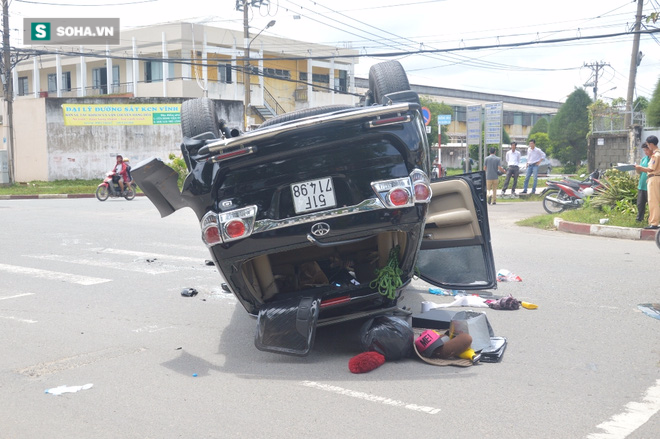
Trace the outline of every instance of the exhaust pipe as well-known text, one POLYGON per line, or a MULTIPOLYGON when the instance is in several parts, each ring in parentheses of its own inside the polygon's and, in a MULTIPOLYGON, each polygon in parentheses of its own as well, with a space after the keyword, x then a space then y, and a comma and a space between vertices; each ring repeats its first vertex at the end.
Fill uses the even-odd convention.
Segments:
POLYGON ((575 199, 565 200, 560 200, 555 197, 549 197, 550 196, 546 197, 546 199, 554 203, 559 204, 566 206, 576 206, 582 204, 582 200, 575 199))

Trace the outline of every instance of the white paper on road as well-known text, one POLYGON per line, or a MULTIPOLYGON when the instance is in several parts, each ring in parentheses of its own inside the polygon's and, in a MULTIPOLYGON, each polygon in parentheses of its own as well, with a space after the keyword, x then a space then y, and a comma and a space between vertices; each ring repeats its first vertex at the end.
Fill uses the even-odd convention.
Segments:
POLYGON ((59 395, 66 393, 75 393, 81 390, 87 390, 93 387, 93 384, 89 383, 81 386, 69 386, 63 385, 55 388, 47 389, 45 392, 46 394, 59 395))

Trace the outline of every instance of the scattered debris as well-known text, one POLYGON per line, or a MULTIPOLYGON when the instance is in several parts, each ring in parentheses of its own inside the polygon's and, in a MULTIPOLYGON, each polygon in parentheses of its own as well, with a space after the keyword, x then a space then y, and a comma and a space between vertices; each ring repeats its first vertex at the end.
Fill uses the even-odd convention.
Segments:
POLYGON ((480 307, 485 308, 490 307, 486 304, 486 300, 478 296, 471 296, 457 296, 453 302, 449 303, 440 304, 436 304, 432 302, 425 301, 421 303, 422 312, 426 312, 430 310, 438 308, 459 307, 480 307))
POLYGON ((455 296, 461 294, 465 294, 467 293, 463 290, 449 290, 441 288, 429 288, 429 293, 437 295, 448 296, 455 296))
POLYGON ((528 302, 522 301, 520 303, 523 308, 530 309, 530 310, 537 309, 538 307, 538 305, 528 302))
POLYGON ((158 259, 156 258, 147 258, 146 261, 148 263, 152 263, 156 261, 158 259))
POLYGON ((181 291, 181 295, 185 297, 192 297, 197 295, 198 293, 198 291, 196 289, 192 288, 186 288, 181 291))
POLYGON ((510 295, 496 300, 487 300, 486 303, 490 308, 497 310, 519 310, 521 303, 516 299, 510 295))
POLYGON ((205 260, 205 265, 209 266, 213 266, 215 265, 213 261, 211 260, 205 260))
POLYGON ((66 393, 75 393, 81 390, 86 390, 92 388, 93 384, 89 383, 81 386, 68 386, 64 385, 54 388, 46 389, 45 392, 46 394, 59 395, 66 393))
POLYGON ((645 314, 653 318, 660 320, 660 303, 649 303, 645 304, 641 304, 637 307, 645 314))
POLYGON ((502 282, 522 282, 522 279, 517 275, 505 269, 502 269, 498 271, 497 276, 497 281, 502 282))

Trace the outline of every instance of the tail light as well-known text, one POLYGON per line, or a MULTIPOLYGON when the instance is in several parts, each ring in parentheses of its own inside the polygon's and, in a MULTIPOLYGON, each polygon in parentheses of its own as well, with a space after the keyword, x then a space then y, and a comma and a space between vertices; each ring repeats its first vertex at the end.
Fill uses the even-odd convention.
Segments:
POLYGON ((395 188, 390 191, 387 196, 388 199, 391 204, 396 207, 402 207, 408 205, 411 199, 410 194, 407 189, 401 188, 395 188))
POLYGON ((386 208, 393 209, 413 206, 416 203, 427 203, 430 201, 432 194, 428 177, 424 172, 419 169, 415 169, 411 173, 409 177, 373 182, 371 184, 372 188, 386 208))
POLYGON ((419 169, 415 169, 410 173, 410 178, 412 182, 413 188, 414 199, 416 203, 428 203, 432 197, 432 193, 430 185, 430 181, 428 177, 424 172, 419 169))
POLYGON ((222 242, 228 242, 248 237, 252 233, 258 207, 254 205, 243 208, 218 214, 214 212, 209 212, 203 217, 201 222, 202 232, 202 238, 206 245, 210 246, 218 244, 222 242))

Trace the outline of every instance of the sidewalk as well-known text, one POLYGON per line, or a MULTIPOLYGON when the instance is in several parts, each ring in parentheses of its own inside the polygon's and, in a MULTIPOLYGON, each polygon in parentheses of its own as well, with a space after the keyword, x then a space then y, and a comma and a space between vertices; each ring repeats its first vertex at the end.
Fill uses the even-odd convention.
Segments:
MULTIPOLYGON (((554 225, 558 231, 577 234, 598 236, 622 239, 639 240, 643 240, 654 241, 657 230, 651 230, 640 228, 623 227, 594 224, 590 224, 578 223, 566 221, 558 217, 554 218, 554 225)), ((503 201, 513 199, 508 190, 506 195, 502 196, 502 191, 498 188, 498 201, 503 201)), ((524 198, 524 193, 521 197, 521 189, 517 189, 515 198, 524 198)))

